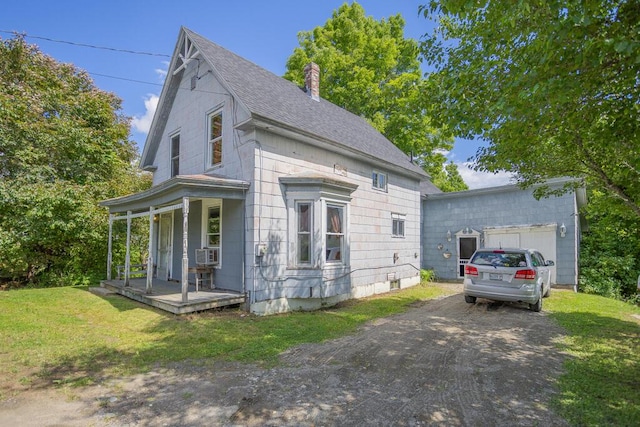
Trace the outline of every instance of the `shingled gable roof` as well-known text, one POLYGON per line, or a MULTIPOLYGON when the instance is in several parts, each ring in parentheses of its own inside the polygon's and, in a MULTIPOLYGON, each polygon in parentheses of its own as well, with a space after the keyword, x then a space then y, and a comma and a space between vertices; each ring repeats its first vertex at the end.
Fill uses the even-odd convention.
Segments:
POLYGON ((182 31, 195 44, 201 55, 209 64, 238 101, 247 108, 254 119, 261 119, 337 145, 358 153, 365 157, 373 158, 401 168, 425 178, 429 176, 418 166, 410 161, 409 157, 369 124, 366 120, 321 98, 319 102, 313 100, 298 86, 231 52, 190 30, 183 27, 182 31))

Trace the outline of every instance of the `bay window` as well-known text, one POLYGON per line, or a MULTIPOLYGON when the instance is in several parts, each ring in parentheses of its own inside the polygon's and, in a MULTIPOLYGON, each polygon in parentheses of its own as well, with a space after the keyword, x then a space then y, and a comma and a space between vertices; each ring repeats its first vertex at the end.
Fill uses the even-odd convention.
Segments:
POLYGON ((311 233, 313 220, 312 215, 312 202, 298 202, 296 205, 297 227, 296 256, 297 264, 302 265, 311 263, 312 245, 312 237, 311 233))
POLYGON ((298 269, 321 269, 325 267, 337 268, 349 266, 348 241, 348 231, 349 203, 351 199, 351 194, 358 186, 340 178, 309 174, 302 174, 279 177, 280 182, 285 186, 288 214, 288 262, 289 268, 298 269))
POLYGON ((344 207, 339 205, 327 204, 326 211, 326 262, 341 262, 344 249, 344 207))

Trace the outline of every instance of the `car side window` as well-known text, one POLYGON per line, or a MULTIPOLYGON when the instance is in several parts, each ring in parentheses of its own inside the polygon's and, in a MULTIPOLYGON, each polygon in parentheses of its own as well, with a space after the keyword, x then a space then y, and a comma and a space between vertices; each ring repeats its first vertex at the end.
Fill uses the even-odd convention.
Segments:
POLYGON ((535 252, 531 254, 532 261, 532 265, 535 267, 543 266, 545 265, 543 257, 537 252, 535 252))

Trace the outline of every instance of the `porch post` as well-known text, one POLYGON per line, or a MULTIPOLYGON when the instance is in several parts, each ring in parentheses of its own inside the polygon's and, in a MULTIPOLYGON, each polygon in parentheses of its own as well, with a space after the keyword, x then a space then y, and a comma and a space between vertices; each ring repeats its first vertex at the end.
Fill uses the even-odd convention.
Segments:
POLYGON ((130 249, 131 227, 132 217, 131 219, 132 212, 127 210, 127 223, 126 246, 125 269, 125 279, 124 286, 130 286, 129 280, 130 270, 130 249))
POLYGON ((154 267, 153 266, 153 262, 152 247, 153 249, 152 241, 154 230, 154 207, 150 205, 149 218, 149 227, 148 250, 147 266, 146 277, 146 294, 152 294, 152 283, 154 267))
POLYGON ((183 243, 182 266, 182 302, 184 303, 188 302, 188 224, 189 202, 189 197, 183 197, 182 209, 183 211, 183 243))
POLYGON ((112 258, 112 231, 113 219, 114 215, 110 213, 109 215, 108 230, 108 243, 107 266, 107 274, 106 276, 107 280, 111 280, 112 258))

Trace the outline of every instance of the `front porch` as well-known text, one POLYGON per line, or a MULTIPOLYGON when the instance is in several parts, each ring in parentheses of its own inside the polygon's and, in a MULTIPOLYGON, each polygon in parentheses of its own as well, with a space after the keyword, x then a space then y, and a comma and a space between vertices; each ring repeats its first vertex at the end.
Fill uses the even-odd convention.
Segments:
POLYGON ((177 282, 166 281, 155 278, 152 281, 152 294, 146 294, 146 278, 130 278, 129 286, 125 286, 125 280, 101 280, 101 287, 147 305, 176 314, 185 314, 227 306, 245 303, 246 298, 244 294, 214 289, 200 289, 196 291, 195 284, 189 283, 187 292, 188 302, 182 302, 183 297, 181 284, 177 282))

